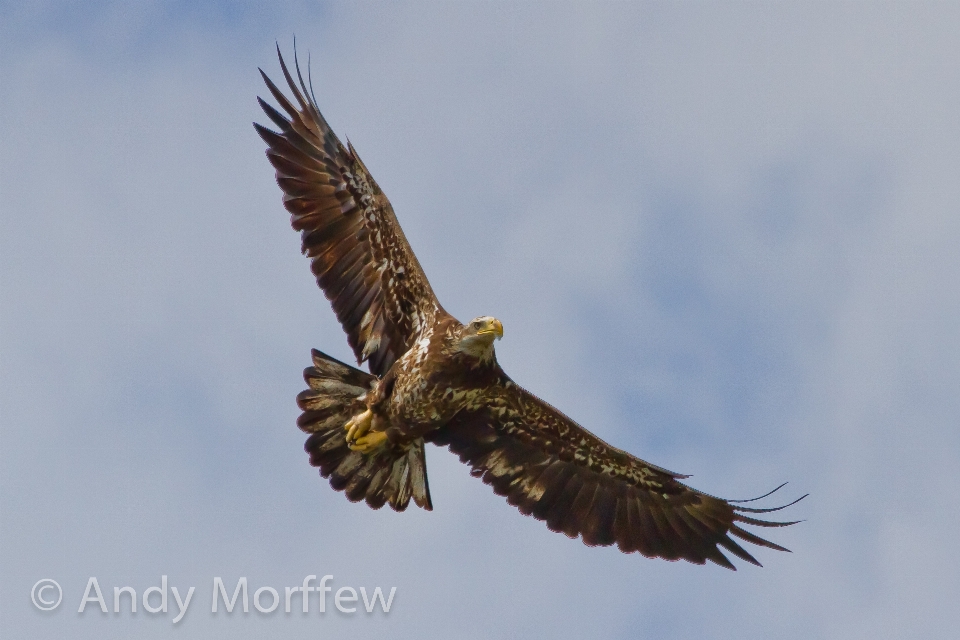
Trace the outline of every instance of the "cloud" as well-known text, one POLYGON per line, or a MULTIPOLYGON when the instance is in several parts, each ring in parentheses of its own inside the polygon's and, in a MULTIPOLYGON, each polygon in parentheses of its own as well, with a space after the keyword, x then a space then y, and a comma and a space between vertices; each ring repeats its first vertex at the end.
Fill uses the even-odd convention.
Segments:
POLYGON ((196 585, 199 599, 177 629, 184 637, 338 636, 371 637, 543 635, 558 637, 939 637, 956 626, 957 564, 951 550, 960 505, 947 489, 958 484, 959 278, 956 170, 960 160, 953 8, 942 4, 756 4, 524 3, 184 5, 147 3, 13 7, 3 29, 0 267, 2 612, 11 634, 98 637, 166 635, 173 616, 75 614, 87 577, 96 574, 109 601, 112 586, 196 585), (293 31, 310 58, 319 103, 338 133, 350 138, 387 193, 442 302, 460 318, 495 313, 507 326, 498 357, 513 377, 614 444, 693 477, 692 485, 722 496, 751 497, 789 478, 788 490, 813 494, 790 512, 808 521, 775 534, 794 554, 760 553, 766 568, 733 573, 588 549, 516 514, 445 451, 428 451, 436 512, 396 515, 349 504, 306 465, 293 402, 312 345, 349 360, 344 337, 301 259, 251 120, 257 120, 258 65, 275 77, 274 39, 288 52, 293 31), (297 585, 309 573, 333 573, 339 585, 398 587, 389 616, 211 615, 204 599, 214 576, 277 587, 297 585), (66 603, 52 616, 37 615, 25 594, 43 576, 61 581, 66 603))

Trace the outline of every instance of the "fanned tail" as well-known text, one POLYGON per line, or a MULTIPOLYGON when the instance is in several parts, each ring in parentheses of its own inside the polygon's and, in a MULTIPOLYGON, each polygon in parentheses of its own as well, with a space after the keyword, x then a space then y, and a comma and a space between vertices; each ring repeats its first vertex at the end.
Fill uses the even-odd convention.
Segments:
POLYGON ((423 509, 432 510, 427 479, 423 440, 419 439, 402 449, 388 446, 369 455, 350 450, 346 442, 344 424, 353 416, 365 410, 366 395, 377 381, 376 377, 339 361, 317 350, 312 350, 313 366, 304 370, 304 377, 310 388, 300 393, 296 399, 303 412, 297 422, 298 426, 310 435, 305 444, 305 449, 310 456, 310 464, 319 468, 321 477, 328 478, 333 489, 343 492, 352 503, 364 500, 374 510, 388 503, 396 512, 405 510, 411 498, 423 509))

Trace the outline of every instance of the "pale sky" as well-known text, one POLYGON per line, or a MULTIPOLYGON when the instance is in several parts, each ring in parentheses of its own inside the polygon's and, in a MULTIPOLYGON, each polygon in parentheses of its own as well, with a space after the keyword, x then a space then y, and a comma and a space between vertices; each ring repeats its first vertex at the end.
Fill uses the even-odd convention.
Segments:
POLYGON ((0 8, 0 627, 6 637, 117 638, 586 638, 946 638, 960 626, 960 561, 955 550, 960 515, 960 4, 911 2, 511 3, 323 3, 3 2, 0 8), (755 551, 764 568, 742 565, 737 573, 582 546, 515 512, 444 449, 427 449, 434 512, 374 512, 335 493, 306 461, 295 402, 312 346, 350 361, 346 339, 309 272, 252 122, 267 123, 255 100, 267 96, 256 67, 280 79, 274 44, 292 54, 294 33, 302 62, 309 51, 319 106, 342 139, 350 139, 385 192, 443 305, 460 319, 494 314, 506 327, 497 355, 509 375, 610 443, 693 478, 690 485, 715 495, 748 499, 788 480, 782 499, 812 494, 786 513, 804 523, 766 534, 794 552, 755 551), (213 578, 283 591, 312 575, 333 575, 332 587, 397 589, 390 613, 339 613, 328 593, 326 610, 282 612, 210 612, 213 578), (162 574, 181 591, 197 589, 182 621, 171 593, 168 613, 113 612, 114 587, 160 587, 162 574), (31 605, 31 586, 44 577, 62 585, 63 603, 47 614, 31 605), (89 578, 96 577, 110 611, 77 611, 89 578))

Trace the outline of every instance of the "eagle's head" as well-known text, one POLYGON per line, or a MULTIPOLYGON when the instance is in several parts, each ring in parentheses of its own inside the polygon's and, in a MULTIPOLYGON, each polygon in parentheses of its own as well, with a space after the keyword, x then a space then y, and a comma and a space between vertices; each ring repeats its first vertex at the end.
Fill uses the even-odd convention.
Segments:
POLYGON ((494 354, 493 341, 503 337, 503 327, 501 322, 495 318, 488 316, 481 316, 462 326, 460 332, 458 350, 483 360, 490 360, 494 354))

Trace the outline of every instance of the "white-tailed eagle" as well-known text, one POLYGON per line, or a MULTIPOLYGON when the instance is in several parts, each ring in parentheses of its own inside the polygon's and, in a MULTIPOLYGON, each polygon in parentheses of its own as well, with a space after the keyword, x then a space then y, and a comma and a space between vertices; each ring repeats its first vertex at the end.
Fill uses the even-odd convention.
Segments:
POLYGON ((485 482, 523 513, 544 521, 551 530, 582 538, 587 545, 617 545, 621 551, 701 564, 708 560, 731 569, 735 568, 720 548, 752 564, 760 563, 733 538, 777 550, 787 550, 742 528, 742 524, 774 528, 794 523, 765 521, 751 516, 784 508, 761 509, 707 495, 680 482, 685 476, 660 468, 609 445, 511 380, 497 363, 493 342, 504 334, 499 320, 482 316, 464 325, 442 308, 402 231, 391 205, 351 145, 344 146, 328 125, 298 70, 296 83, 280 55, 281 69, 294 99, 292 103, 261 70, 261 74, 280 111, 261 99, 260 106, 279 131, 254 125, 264 141, 295 230, 301 232, 303 253, 310 259, 312 271, 342 325, 359 364, 367 361, 369 374, 313 350, 313 366, 304 371, 309 388, 298 395, 299 427, 309 434, 305 447, 312 465, 351 501, 363 500, 375 510, 386 504, 402 512, 412 499, 420 507, 431 510, 423 443, 447 446, 485 482))

